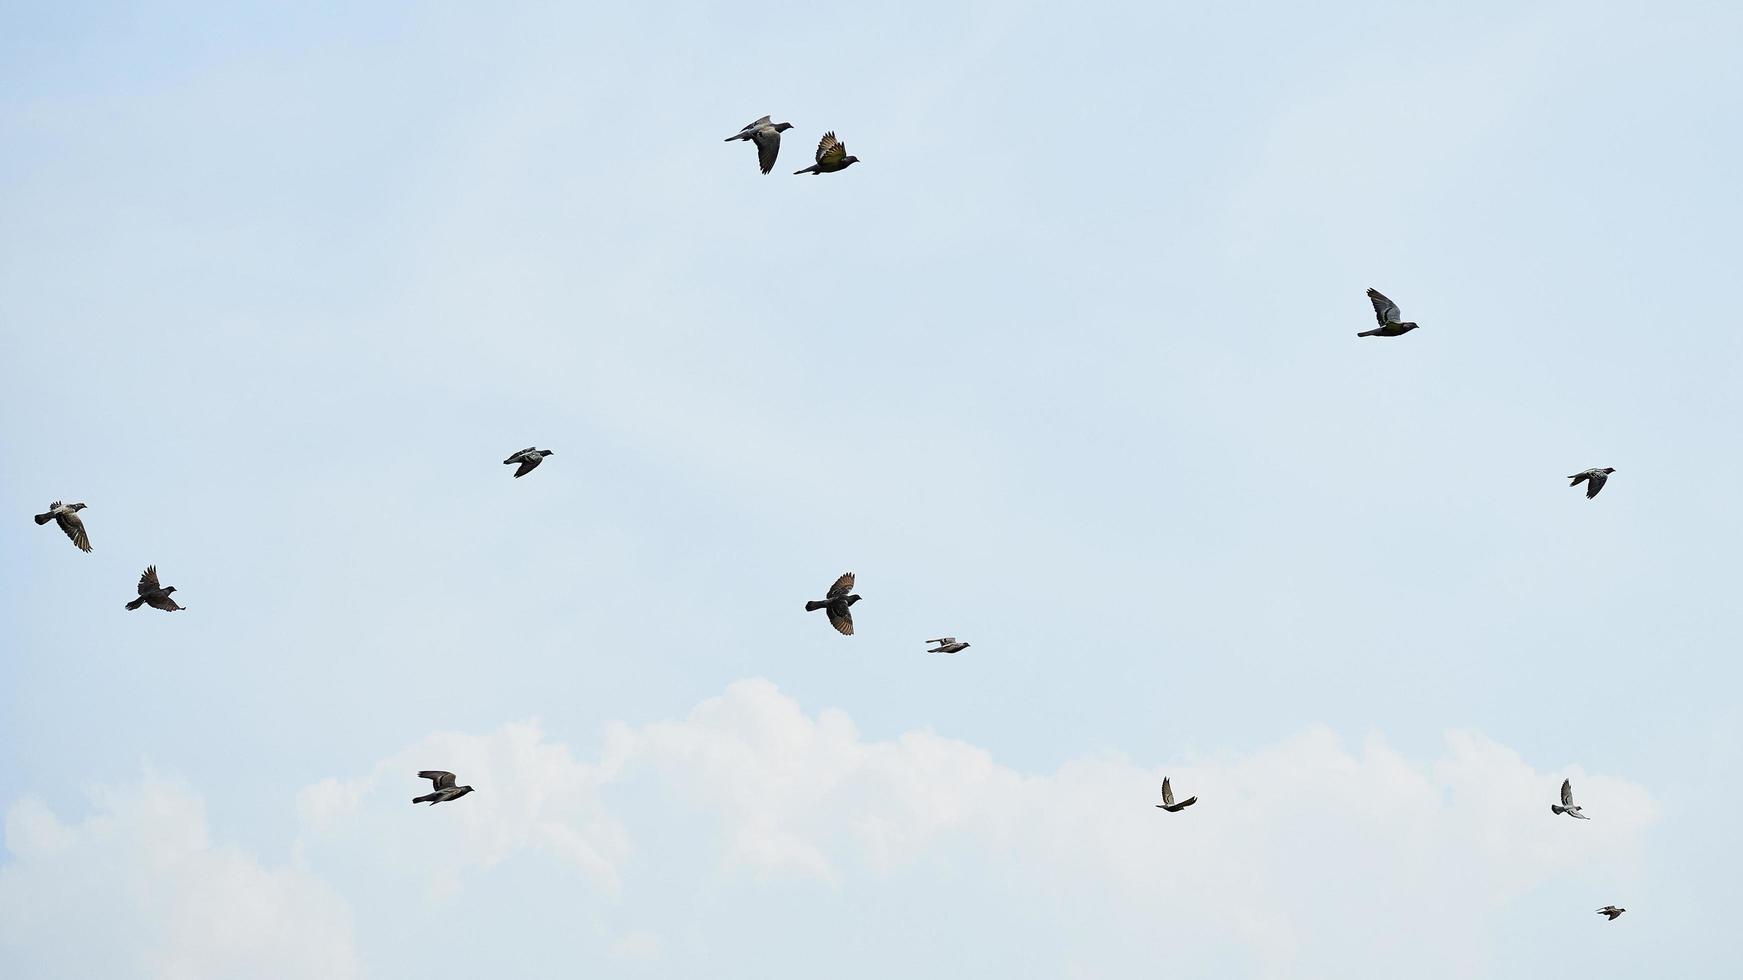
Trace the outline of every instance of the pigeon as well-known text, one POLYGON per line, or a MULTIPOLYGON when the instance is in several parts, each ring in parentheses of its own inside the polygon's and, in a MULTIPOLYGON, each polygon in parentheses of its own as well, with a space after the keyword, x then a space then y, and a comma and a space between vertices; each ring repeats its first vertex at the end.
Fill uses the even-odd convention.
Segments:
POLYGON ((1156 806, 1169 812, 1177 812, 1197 802, 1197 796, 1190 797, 1176 804, 1169 777, 1165 777, 1161 786, 1161 794, 1162 802, 1156 806))
POLYGON ((972 645, 966 642, 958 642, 953 636, 925 641, 931 644, 938 644, 937 648, 928 650, 927 653, 944 654, 954 654, 972 645))
POLYGON ((1570 780, 1564 779, 1560 793, 1560 805, 1552 804, 1552 812, 1559 815, 1565 813, 1572 817, 1580 819, 1590 819, 1581 812, 1582 807, 1574 805, 1570 780))
POLYGON ((456 778, 454 774, 446 771, 428 770, 418 772, 418 777, 431 780, 433 788, 431 793, 412 799, 413 804, 428 802, 432 805, 442 802, 453 801, 475 790, 470 785, 456 786, 456 778))
POLYGON ((793 128, 790 122, 772 123, 767 115, 747 125, 737 135, 726 138, 727 142, 740 140, 754 142, 757 148, 759 165, 763 174, 770 173, 776 161, 780 145, 780 133, 787 129, 793 128))
POLYGON ((503 461, 505 465, 520 464, 513 476, 519 478, 527 474, 540 465, 544 457, 555 454, 552 450, 539 450, 533 447, 528 447, 512 455, 503 461))
POLYGON ((1613 921, 1627 910, 1613 905, 1608 905, 1596 911, 1597 914, 1606 915, 1609 921, 1613 921))
POLYGON ((169 596, 178 590, 174 586, 164 587, 160 585, 155 565, 151 565, 142 573, 137 586, 138 598, 126 604, 127 610, 135 610, 147 604, 157 609, 170 612, 183 610, 187 607, 180 606, 169 596))
POLYGON ((816 163, 811 167, 794 172, 795 175, 809 173, 814 175, 840 171, 859 161, 857 157, 847 155, 845 145, 838 140, 834 132, 825 132, 820 141, 815 154, 816 163))
POLYGON ((825 600, 819 601, 808 601, 805 607, 807 612, 824 609, 831 625, 842 635, 851 636, 855 633, 850 607, 862 598, 856 594, 849 594, 855 585, 855 575, 851 571, 840 576, 827 592, 825 600))
POLYGON ((63 505, 59 500, 51 503, 48 512, 34 516, 35 523, 40 526, 52 520, 56 521, 61 529, 81 551, 88 553, 92 550, 85 528, 77 512, 88 507, 84 502, 63 505))
POLYGON ((1418 324, 1414 322, 1401 322, 1401 312, 1396 303, 1374 289, 1370 288, 1365 292, 1372 303, 1379 328, 1358 333, 1357 337, 1393 337, 1401 335, 1417 328, 1418 324))
POLYGON ((1615 467, 1604 467, 1602 468, 1592 468, 1570 476, 1570 486, 1576 486, 1583 481, 1587 482, 1586 495, 1587 499, 1592 499, 1599 493, 1607 481, 1609 474, 1615 472, 1615 467))

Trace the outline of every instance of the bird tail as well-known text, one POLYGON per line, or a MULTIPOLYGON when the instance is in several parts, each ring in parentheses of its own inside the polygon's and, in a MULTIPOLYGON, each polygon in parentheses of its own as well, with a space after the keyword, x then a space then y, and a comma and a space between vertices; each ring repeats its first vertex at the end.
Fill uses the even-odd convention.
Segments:
POLYGON ((129 610, 136 610, 144 604, 145 599, 143 596, 126 604, 125 608, 129 610))
POLYGON ((1559 805, 1553 804, 1551 808, 1553 813, 1559 815, 1567 812, 1565 808, 1559 805))
POLYGON ((1380 333, 1379 329, 1377 329, 1357 333, 1357 337, 1367 337, 1376 336, 1380 333))
POLYGON ((825 609, 828 605, 828 601, 817 601, 814 600, 806 602, 806 611, 815 611, 821 609, 825 609))
POLYGON ((412 803, 417 804, 427 802, 433 802, 436 798, 436 794, 433 793, 413 798, 412 803))
POLYGON ((51 519, 52 521, 54 514, 52 512, 36 515, 34 515, 34 521, 38 526, 48 523, 51 519))
POLYGON ((742 133, 726 138, 724 141, 728 142, 740 140, 744 140, 748 141, 750 138, 750 134, 746 133, 742 133))
POLYGON ((794 172, 794 175, 805 174, 809 173, 814 174, 818 173, 816 166, 813 166, 808 168, 802 169, 794 172))
POLYGON ((1577 485, 1585 478, 1583 474, 1577 474, 1569 477, 1570 481, 1570 487, 1577 485))

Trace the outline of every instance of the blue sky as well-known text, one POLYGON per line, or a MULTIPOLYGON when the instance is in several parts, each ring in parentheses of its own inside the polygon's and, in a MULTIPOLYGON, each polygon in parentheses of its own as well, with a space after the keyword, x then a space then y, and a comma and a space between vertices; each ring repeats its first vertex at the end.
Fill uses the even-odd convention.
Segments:
POLYGON ((1735 272, 1739 12, 1723 4, 978 5, 371 6, 240 12, 217 4, 0 9, 0 435, 5 637, 0 656, 0 951, 27 976, 771 976, 1004 973, 1096 977, 1169 963, 1195 976, 1713 976, 1743 953, 1722 905, 1743 867, 1728 826, 1741 747, 1732 618, 1739 348, 1723 286, 1735 272), (845 640, 800 607, 845 569, 859 573, 858 636, 845 640), (764 112, 794 123, 772 176, 726 136, 764 112), (92 555, 24 519, 58 497, 87 501, 92 555), (480 792, 449 807, 407 808, 425 766, 453 768, 480 792), (186 614, 121 610, 146 563, 179 588, 186 614), (1424 327, 1396 341, 1365 340, 1372 285, 1424 327), (793 178, 827 128, 863 161, 845 174, 793 178), (1179 816, 1148 807, 1164 771, 1203 797, 1179 816), (1547 803, 1571 774, 1594 820, 1554 820, 1547 803), (518 482, 498 460, 535 442, 558 454, 518 482), (1566 488, 1565 473, 1616 466, 1597 501, 1566 488), (925 657, 920 640, 951 633, 975 644, 957 658, 925 657), (1610 926, 1590 911, 1612 901, 1632 911, 1610 926))

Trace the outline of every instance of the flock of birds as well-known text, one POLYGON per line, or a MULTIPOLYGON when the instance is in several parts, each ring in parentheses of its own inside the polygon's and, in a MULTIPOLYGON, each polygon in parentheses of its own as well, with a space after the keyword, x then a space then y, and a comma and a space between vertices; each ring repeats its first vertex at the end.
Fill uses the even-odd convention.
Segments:
MULTIPOLYGON (((855 634, 851 607, 862 599, 854 590, 856 578, 852 571, 839 576, 821 599, 805 602, 806 612, 824 611, 831 626, 844 637, 855 634)), ((780 149, 781 133, 794 127, 788 122, 774 123, 766 115, 747 125, 725 141, 745 141, 755 144, 762 174, 771 173, 780 149)), ((1398 304, 1371 287, 1367 291, 1378 326, 1358 333, 1357 337, 1398 337, 1419 328, 1419 323, 1403 320, 1398 304)), ((56 499, 45 513, 34 515, 35 524, 56 523, 79 550, 89 553, 92 549, 80 512, 88 506, 82 502, 65 504, 56 499)), ((149 565, 137 582, 137 597, 124 605, 130 611, 145 605, 167 612, 186 610, 171 597, 177 588, 161 584, 155 565, 149 565)), ((817 175, 842 171, 858 161, 831 130, 820 138, 813 165, 793 173, 817 175)), ((412 799, 413 804, 451 802, 475 791, 471 785, 457 785, 456 774, 443 770, 422 770, 416 776, 431 781, 432 791, 412 799)), ((513 477, 524 478, 555 452, 530 446, 509 456, 502 463, 516 466, 513 477)), ((1571 475, 1570 487, 1585 483, 1587 499, 1595 498, 1616 468, 1596 466, 1571 475)), ((1562 781, 1559 804, 1551 804, 1552 813, 1589 821, 1581 806, 1575 804, 1570 780, 1562 781)), ((1170 778, 1165 776, 1161 784, 1161 801, 1156 807, 1172 814, 1198 803, 1197 795, 1176 802, 1170 778)), ((971 646, 952 636, 927 640, 930 654, 955 654, 971 646)), ((1612 904, 1595 911, 1613 921, 1626 910, 1612 904)))

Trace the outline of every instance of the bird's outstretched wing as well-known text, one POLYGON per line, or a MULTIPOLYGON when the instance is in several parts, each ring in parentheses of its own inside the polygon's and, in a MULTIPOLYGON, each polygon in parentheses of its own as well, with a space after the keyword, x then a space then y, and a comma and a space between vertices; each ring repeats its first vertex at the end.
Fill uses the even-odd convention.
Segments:
POLYGON ((456 780, 455 774, 446 771, 426 770, 418 772, 418 777, 432 780, 433 788, 437 790, 454 787, 456 780))
POLYGON ((520 478, 538 466, 542 461, 542 457, 534 457, 523 458, 513 475, 516 478, 520 478))
POLYGON ((152 607, 164 611, 181 611, 187 608, 180 605, 170 595, 154 595, 145 599, 146 603, 152 607))
POLYGON ((829 589, 826 594, 826 598, 832 599, 847 595, 853 588, 855 584, 855 575, 852 571, 841 575, 829 589))
POLYGON ((850 609, 845 602, 831 602, 826 608, 826 614, 830 622, 839 633, 848 636, 854 635, 854 627, 850 609))
POLYGON ((947 645, 955 643, 956 639, 953 637, 947 637, 943 638, 938 638, 925 641, 932 644, 947 645))
POLYGON ((816 162, 826 168, 838 165, 847 155, 845 145, 839 141, 832 130, 824 134, 819 143, 816 152, 816 162))
POLYGON ((60 527, 80 550, 89 553, 92 549, 85 528, 76 512, 67 512, 57 516, 57 522, 60 527))
POLYGON ((1565 807, 1573 806, 1573 797, 1571 787, 1571 780, 1565 778, 1560 791, 1561 804, 1565 807))
POLYGON ((1397 304, 1376 290, 1369 288, 1366 292, 1373 306, 1377 321, 1382 326, 1392 323, 1398 323, 1401 319, 1401 312, 1397 304))
MULTIPOLYGON (((780 133, 772 128, 757 130, 753 137, 758 153, 758 161, 762 173, 767 174, 771 172, 777 158, 780 146, 780 133)), ((763 118, 762 123, 767 123, 767 117, 763 118)))
POLYGON ((140 596, 145 596, 156 591, 160 588, 158 576, 154 565, 150 565, 142 574, 137 585, 137 591, 140 596))
POLYGON ((1172 806, 1174 803, 1174 798, 1169 778, 1165 777, 1161 786, 1161 794, 1163 802, 1165 806, 1172 806))
POLYGON ((1594 498, 1607 482, 1608 476, 1600 470, 1589 474, 1587 482, 1586 495, 1588 499, 1594 498))
POLYGON ((525 456, 533 451, 537 447, 529 447, 513 454, 508 458, 503 461, 504 465, 512 464, 523 460, 525 456))

